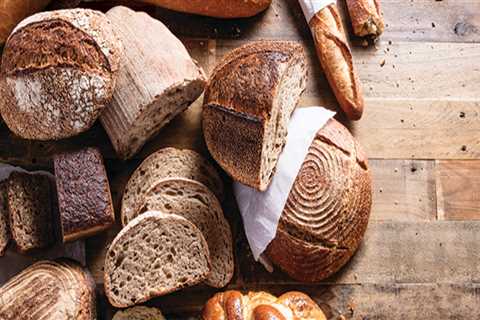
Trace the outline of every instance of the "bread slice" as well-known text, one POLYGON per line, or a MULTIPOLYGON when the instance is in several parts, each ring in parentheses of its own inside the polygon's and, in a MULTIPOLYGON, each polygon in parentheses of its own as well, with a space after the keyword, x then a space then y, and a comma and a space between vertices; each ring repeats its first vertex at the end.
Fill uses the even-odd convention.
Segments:
POLYGON ((19 251, 25 253, 31 250, 47 247, 54 243, 55 238, 53 226, 53 211, 54 205, 52 199, 52 187, 50 178, 45 175, 19 172, 14 172, 9 176, 8 191, 8 205, 10 224, 13 239, 19 251))
POLYGON ((165 318, 159 309, 155 308, 151 308, 142 306, 137 306, 129 309, 117 312, 114 316, 112 320, 165 320, 165 318))
POLYGON ((123 159, 127 159, 133 156, 144 144, 177 115, 187 109, 203 92, 206 82, 206 77, 201 67, 194 61, 181 41, 173 35, 163 23, 142 12, 136 12, 123 6, 117 6, 107 12, 107 16, 115 25, 125 48, 125 56, 124 63, 120 71, 111 106, 101 115, 101 121, 118 155, 123 159))
POLYGON ((53 261, 41 261, 29 267, 11 279, 0 288, 0 320, 44 319, 67 320, 73 319, 80 320, 96 320, 95 293, 95 284, 89 272, 75 262, 64 259, 53 261))
POLYGON ((160 180, 171 177, 181 177, 199 181, 210 189, 221 201, 223 197, 223 183, 216 170, 208 161, 195 151, 184 149, 184 150, 173 148, 164 148, 150 155, 135 171, 130 178, 126 186, 123 194, 121 212, 121 218, 123 226, 127 224, 143 204, 146 193, 160 180))
POLYGON ((0 182, 0 257, 3 256, 11 238, 9 222, 8 202, 7 199, 7 182, 3 181, 4 182, 0 182))
POLYGON ((133 220, 119 233, 110 246, 106 254, 104 270, 104 279, 105 293, 110 303, 116 307, 129 307, 146 301, 152 298, 170 293, 179 289, 197 284, 205 280, 210 272, 210 263, 208 246, 200 230, 185 218, 175 215, 166 215, 160 212, 152 211, 143 214, 133 220))
POLYGON ((193 180, 180 178, 170 178, 158 182, 148 193, 145 198, 143 206, 137 214, 149 211, 160 211, 167 214, 176 214, 185 218, 197 226, 204 236, 208 244, 212 266, 211 272, 205 283, 211 286, 218 288, 226 286, 233 276, 234 268, 233 247, 231 230, 229 225, 223 214, 220 204, 214 194, 206 187, 202 184, 193 180))
POLYGON ((303 48, 294 42, 276 41, 260 41, 243 46, 226 55, 211 75, 205 94, 203 113, 203 131, 206 143, 212 156, 233 179, 262 191, 266 190, 274 174, 277 161, 286 141, 288 122, 306 86, 307 72, 306 60, 303 48))

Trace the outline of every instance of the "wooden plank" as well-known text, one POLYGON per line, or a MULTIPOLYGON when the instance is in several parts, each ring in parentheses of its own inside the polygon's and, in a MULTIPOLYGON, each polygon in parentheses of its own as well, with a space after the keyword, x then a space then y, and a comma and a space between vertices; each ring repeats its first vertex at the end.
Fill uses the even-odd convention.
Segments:
POLYGON ((445 220, 480 220, 480 161, 437 161, 436 181, 437 185, 438 214, 440 219, 445 220))

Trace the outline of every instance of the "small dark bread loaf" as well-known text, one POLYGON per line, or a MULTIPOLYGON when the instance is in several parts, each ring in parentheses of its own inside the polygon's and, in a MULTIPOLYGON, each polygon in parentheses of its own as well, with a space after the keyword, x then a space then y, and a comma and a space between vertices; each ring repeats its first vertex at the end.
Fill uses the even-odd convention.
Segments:
POLYGON ((2 181, 4 182, 0 182, 0 257, 3 256, 8 245, 11 237, 9 223, 8 201, 7 196, 7 181, 2 181))
POLYGON ((44 140, 54 140, 70 137, 89 129, 100 114, 101 110, 111 101, 117 72, 122 51, 122 46, 109 20, 100 12, 84 9, 72 9, 39 13, 24 20, 15 28, 6 43, 2 59, 0 78, 0 112, 8 127, 17 135, 25 139, 44 140))
POLYGON ((372 197, 371 177, 367 165, 367 160, 363 152, 347 129, 335 120, 330 120, 317 134, 309 149, 308 153, 291 190, 279 222, 276 236, 267 248, 267 254, 271 261, 296 280, 307 282, 316 282, 328 277, 337 271, 347 262, 357 249, 366 230, 370 213, 372 197))
POLYGON ((115 219, 108 179, 101 154, 97 149, 92 148, 88 148, 75 152, 62 154, 54 156, 54 163, 57 189, 62 233, 64 242, 72 241, 99 233, 114 224, 115 219))

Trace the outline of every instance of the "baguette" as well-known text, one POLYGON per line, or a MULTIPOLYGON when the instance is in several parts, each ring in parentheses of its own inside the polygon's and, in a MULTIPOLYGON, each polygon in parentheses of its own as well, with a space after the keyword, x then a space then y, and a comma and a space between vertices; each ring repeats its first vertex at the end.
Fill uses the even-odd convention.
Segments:
POLYGON ((384 31, 384 23, 380 7, 380 0, 346 0, 353 30, 355 34, 360 37, 369 37, 376 40, 384 31))
POLYGON ((318 12, 313 16, 309 23, 313 36, 318 57, 328 81, 336 97, 339 104, 349 119, 354 120, 359 120, 362 115, 364 107, 363 95, 360 83, 353 62, 353 58, 348 44, 346 38, 345 33, 336 4, 331 4, 318 12))

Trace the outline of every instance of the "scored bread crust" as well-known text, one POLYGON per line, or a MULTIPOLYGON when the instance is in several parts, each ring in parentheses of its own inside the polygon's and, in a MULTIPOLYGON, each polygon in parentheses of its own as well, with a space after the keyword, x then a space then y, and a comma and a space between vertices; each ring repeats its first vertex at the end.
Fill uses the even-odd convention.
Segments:
POLYGON ((203 117, 203 133, 208 148, 213 157, 219 164, 233 179, 262 191, 266 189, 271 179, 274 170, 266 177, 262 177, 262 159, 268 156, 264 147, 266 143, 278 143, 276 152, 280 152, 285 142, 286 130, 277 136, 277 132, 273 132, 274 137, 270 137, 268 129, 277 130, 280 125, 279 120, 283 118, 287 122, 305 88, 307 75, 305 55, 302 47, 295 42, 281 41, 258 41, 238 48, 227 54, 215 68, 208 82, 204 97, 203 117), (300 78, 297 82, 298 88, 297 92, 289 92, 294 96, 291 102, 292 106, 288 106, 291 110, 281 110, 277 100, 282 82, 288 80, 288 72, 297 66, 300 68, 300 78))
POLYGON ((207 186, 217 197, 221 202, 223 199, 223 182, 215 168, 209 162, 198 153, 192 150, 186 149, 179 149, 168 147, 159 150, 152 154, 144 160, 131 176, 124 190, 121 208, 121 217, 122 225, 125 226, 130 219, 130 217, 135 215, 143 204, 143 199, 145 195, 157 182, 166 178, 177 177, 195 180, 207 186), (178 160, 175 167, 171 164, 174 160, 178 160))
POLYGON ((378 38, 384 32, 384 23, 381 11, 380 2, 379 0, 346 0, 354 34, 361 37, 369 36, 374 39, 378 38))
POLYGON ((46 140, 55 140, 70 137, 89 129, 100 114, 101 110, 109 103, 112 97, 123 48, 109 20, 101 12, 85 9, 73 9, 39 13, 25 19, 18 25, 7 40, 2 58, 0 78, 0 111, 5 122, 12 132, 25 139, 46 140))
POLYGON ((290 192, 279 222, 276 236, 268 246, 266 252, 272 262, 296 280, 308 282, 315 282, 325 279, 340 269, 351 257, 359 246, 368 224, 372 200, 372 182, 365 155, 348 130, 335 120, 330 120, 317 134, 312 144, 290 192))
MULTIPOLYGON (((105 293, 110 303, 114 306, 120 308, 126 308, 181 289, 198 284, 206 279, 211 269, 210 255, 207 242, 199 229, 192 223, 186 219, 180 216, 172 214, 167 215, 157 211, 151 211, 143 214, 134 219, 125 227, 117 235, 110 245, 107 251, 104 268, 104 283, 105 293), (115 248, 125 243, 128 245, 136 245, 131 243, 133 238, 138 235, 148 227, 154 226, 156 230, 160 230, 161 227, 171 222, 191 232, 190 235, 195 237, 197 241, 196 245, 200 252, 198 253, 202 259, 197 262, 201 265, 196 269, 197 274, 189 278, 177 279, 180 282, 171 287, 162 287, 156 283, 159 287, 147 290, 146 288, 136 296, 133 296, 133 288, 127 288, 123 287, 123 290, 127 290, 130 295, 129 300, 116 297, 121 293, 119 289, 114 287, 116 283, 114 283, 113 274, 116 271, 122 266, 122 262, 127 259, 127 252, 122 252, 116 260, 115 248)), ((148 248, 148 245, 152 245, 154 249, 149 251, 155 253, 157 249, 150 243, 159 239, 151 239, 146 246, 142 246, 143 254, 145 252, 144 248, 148 248)), ((159 263, 158 268, 164 268, 163 260, 159 263)), ((191 243, 189 249, 192 254, 192 247, 194 243, 191 243)), ((152 264, 144 267, 151 270, 152 264)), ((139 277, 145 279, 145 273, 139 277)), ((149 233, 144 237, 152 236, 149 233)), ((157 258, 164 259, 164 257, 155 257, 157 258)), ((168 230, 172 229, 170 224, 168 230)), ((140 253, 135 251, 134 255, 140 253)), ((163 232, 167 232, 164 228, 163 232)))
POLYGON ((35 315, 35 319, 47 318, 60 320, 65 319, 92 320, 96 319, 95 287, 95 283, 90 273, 75 262, 65 259, 59 259, 54 261, 41 261, 34 264, 12 278, 0 288, 0 318, 5 320, 24 319, 25 315, 35 315))

